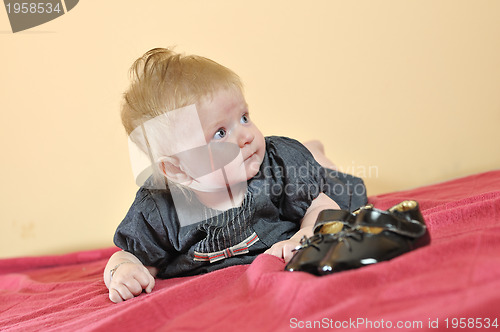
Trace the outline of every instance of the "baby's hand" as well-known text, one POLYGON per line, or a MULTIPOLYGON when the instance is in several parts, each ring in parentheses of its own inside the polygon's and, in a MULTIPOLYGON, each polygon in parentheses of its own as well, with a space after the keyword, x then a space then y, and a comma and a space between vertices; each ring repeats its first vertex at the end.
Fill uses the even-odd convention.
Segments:
POLYGON ((141 294, 144 289, 148 294, 152 291, 155 285, 155 280, 146 267, 141 264, 130 262, 123 262, 118 265, 113 274, 109 286, 109 297, 112 302, 118 303, 132 298, 141 294))
POLYGON ((309 237, 313 235, 313 229, 310 225, 302 228, 296 233, 290 239, 278 242, 273 245, 267 250, 264 253, 276 256, 285 260, 285 263, 288 263, 290 261, 294 254, 293 250, 300 245, 300 241, 304 236, 309 237))
POLYGON ((285 263, 288 263, 291 259, 294 253, 293 250, 294 249, 300 244, 300 240, 295 239, 297 238, 292 237, 291 239, 278 242, 273 245, 267 250, 264 253, 276 256, 277 257, 285 259, 285 263))

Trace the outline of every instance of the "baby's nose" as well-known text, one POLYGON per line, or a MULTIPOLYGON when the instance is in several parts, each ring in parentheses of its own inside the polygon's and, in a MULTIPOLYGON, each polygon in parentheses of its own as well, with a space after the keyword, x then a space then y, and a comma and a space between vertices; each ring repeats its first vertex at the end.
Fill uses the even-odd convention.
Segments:
POLYGON ((246 145, 251 143, 253 140, 255 136, 250 128, 240 127, 238 133, 238 142, 237 142, 240 148, 242 148, 246 145))

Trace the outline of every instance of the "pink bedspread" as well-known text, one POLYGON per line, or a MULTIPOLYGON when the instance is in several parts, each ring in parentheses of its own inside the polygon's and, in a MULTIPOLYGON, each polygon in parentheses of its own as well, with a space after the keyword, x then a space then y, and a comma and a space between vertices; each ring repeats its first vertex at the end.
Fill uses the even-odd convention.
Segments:
POLYGON ((56 256, 21 258, 0 260, 0 330, 15 331, 61 330, 145 331, 154 330, 170 331, 189 330, 216 331, 277 331, 311 327, 362 330, 403 327, 408 329, 451 328, 455 324, 461 327, 489 326, 495 331, 495 318, 500 325, 500 171, 493 171, 411 190, 370 197, 370 201, 378 208, 385 209, 405 199, 416 199, 420 204, 432 237, 432 244, 389 261, 355 270, 319 277, 300 272, 283 272, 284 262, 273 256, 261 255, 250 265, 232 267, 204 275, 166 280, 158 280, 154 291, 119 304, 113 304, 108 299, 107 290, 102 281, 102 272, 108 257, 117 249, 113 248, 56 256))

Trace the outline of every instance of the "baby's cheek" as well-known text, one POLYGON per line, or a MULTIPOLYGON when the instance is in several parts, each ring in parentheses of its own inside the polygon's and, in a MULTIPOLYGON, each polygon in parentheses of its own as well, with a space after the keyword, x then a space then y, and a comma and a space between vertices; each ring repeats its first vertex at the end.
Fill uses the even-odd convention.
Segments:
POLYGON ((250 163, 247 164, 247 180, 251 179, 252 178, 259 172, 261 164, 262 164, 262 160, 259 156, 255 155, 252 159, 250 163))

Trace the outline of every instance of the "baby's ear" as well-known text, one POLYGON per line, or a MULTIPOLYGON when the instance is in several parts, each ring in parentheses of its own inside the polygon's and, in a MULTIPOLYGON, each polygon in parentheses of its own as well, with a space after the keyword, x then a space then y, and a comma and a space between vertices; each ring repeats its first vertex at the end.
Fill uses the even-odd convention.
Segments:
POLYGON ((168 180, 181 184, 188 184, 192 182, 192 178, 185 172, 178 158, 173 156, 168 156, 160 158, 159 163, 159 168, 163 175, 167 177, 168 180))

